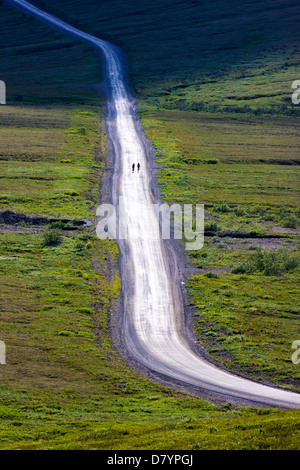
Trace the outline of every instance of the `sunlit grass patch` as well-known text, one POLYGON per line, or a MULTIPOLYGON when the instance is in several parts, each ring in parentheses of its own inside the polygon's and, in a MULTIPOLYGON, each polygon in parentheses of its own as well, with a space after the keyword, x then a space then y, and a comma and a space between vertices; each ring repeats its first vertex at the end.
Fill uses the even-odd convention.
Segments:
POLYGON ((297 369, 291 358, 292 352, 292 343, 300 332, 299 313, 297 303, 296 286, 298 282, 298 273, 281 277, 274 276, 269 280, 263 275, 234 275, 230 274, 214 277, 209 277, 202 275, 196 275, 191 278, 189 283, 191 302, 197 309, 195 324, 200 343, 204 343, 209 352, 228 368, 232 370, 239 369, 247 376, 255 380, 266 380, 280 386, 290 387, 299 390, 300 378, 297 369))
POLYGON ((240 371, 249 378, 299 390, 299 375, 291 359, 293 341, 300 332, 295 288, 299 274, 299 254, 297 238, 299 226, 298 161, 296 143, 300 139, 296 119, 228 115, 155 110, 141 112, 141 119, 147 136, 154 145, 160 167, 156 172, 164 201, 171 203, 205 204, 205 230, 204 247, 200 250, 186 252, 190 260, 199 273, 189 279, 189 299, 194 308, 195 329, 199 344, 204 345, 211 357, 234 372, 240 371), (259 238, 265 234, 281 234, 288 238, 259 238))
POLYGON ((64 108, 57 106, 37 108, 20 105, 1 109, 2 132, 5 138, 1 147, 1 187, 0 202, 2 210, 12 210, 30 215, 43 215, 56 217, 79 218, 91 218, 91 210, 95 196, 97 181, 91 190, 92 171, 98 167, 98 180, 102 159, 101 136, 98 131, 100 127, 98 110, 92 109, 82 109, 64 108))
POLYGON ((270 227, 275 225, 296 229, 299 225, 299 207, 298 188, 299 172, 297 144, 299 139, 298 124, 296 119, 273 118, 237 117, 230 115, 199 113, 189 113, 177 111, 150 111, 141 114, 142 122, 147 136, 153 144, 157 154, 157 161, 162 167, 157 171, 157 176, 163 198, 168 203, 174 202, 204 204, 213 219, 206 222, 216 223, 224 229, 232 229, 250 232, 254 230, 268 231, 270 227))

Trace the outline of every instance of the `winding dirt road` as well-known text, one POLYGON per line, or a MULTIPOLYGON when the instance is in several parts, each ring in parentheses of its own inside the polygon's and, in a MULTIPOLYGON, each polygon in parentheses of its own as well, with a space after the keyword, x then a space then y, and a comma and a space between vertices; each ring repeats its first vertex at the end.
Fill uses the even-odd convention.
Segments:
POLYGON ((5 3, 17 8, 61 31, 86 42, 104 54, 107 79, 107 129, 114 151, 114 164, 112 202, 127 218, 128 233, 126 239, 119 240, 124 315, 123 336, 129 354, 148 369, 186 385, 187 390, 190 385, 210 395, 224 400, 261 406, 269 406, 287 408, 300 408, 300 395, 247 380, 222 370, 209 363, 194 353, 181 333, 182 320, 184 312, 175 264, 170 256, 170 249, 159 236, 157 220, 153 205, 155 201, 150 188, 150 178, 148 169, 147 144, 133 106, 133 102, 126 85, 123 75, 123 65, 121 56, 116 48, 108 43, 81 31, 21 0, 6 0, 5 3), (141 169, 139 173, 131 171, 132 162, 141 164, 141 169))

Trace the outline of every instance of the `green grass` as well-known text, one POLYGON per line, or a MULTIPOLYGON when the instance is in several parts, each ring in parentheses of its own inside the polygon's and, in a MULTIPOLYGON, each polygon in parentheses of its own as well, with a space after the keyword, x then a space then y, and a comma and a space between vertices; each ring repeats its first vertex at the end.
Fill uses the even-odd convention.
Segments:
POLYGON ((204 344, 211 355, 231 371, 238 369, 244 374, 254 380, 263 380, 278 386, 294 389, 299 392, 300 375, 298 370, 291 360, 292 350, 292 343, 299 335, 300 328, 299 317, 299 310, 297 306, 297 285, 299 281, 299 273, 294 273, 283 278, 274 275, 269 280, 263 275, 236 275, 230 274, 213 277, 202 275, 196 275, 190 279, 189 292, 192 298, 191 303, 196 307, 195 322, 199 343, 204 344))
POLYGON ((22 402, 22 416, 12 410, 3 413, 2 425, 8 425, 4 440, 4 449, 47 450, 153 450, 192 450, 278 450, 292 450, 297 448, 297 435, 299 431, 299 420, 295 412, 268 410, 258 413, 257 410, 245 409, 236 412, 224 409, 214 411, 186 397, 184 401, 175 397, 145 394, 107 400, 98 396, 85 399, 74 395, 71 391, 66 391, 63 396, 59 392, 55 401, 45 400, 45 397, 31 397, 30 404, 26 393, 5 394, 7 399, 16 404, 22 402), (16 445, 9 443, 13 439, 16 445), (109 407, 110 413, 106 413, 109 407), (14 434, 10 434, 13 428, 14 434))
POLYGON ((236 109, 247 106, 254 110, 260 109, 275 112, 291 112, 296 111, 290 100, 292 81, 298 78, 297 71, 299 64, 299 46, 296 42, 299 7, 296 1, 283 2, 282 0, 259 2, 247 2, 243 6, 236 0, 229 2, 211 2, 207 3, 173 1, 171 6, 167 0, 155 0, 151 2, 134 0, 129 3, 104 1, 100 3, 91 1, 92 8, 85 8, 89 3, 82 4, 73 1, 48 3, 42 0, 35 2, 42 7, 88 31, 121 46, 128 58, 130 82, 138 97, 148 106, 182 109, 198 109, 218 107, 223 110, 230 106, 236 109))
POLYGON ((157 175, 163 199, 170 204, 176 203, 205 204, 205 229, 215 236, 206 236, 203 250, 187 251, 191 264, 200 272, 189 278, 187 289, 190 305, 194 306, 194 324, 199 345, 204 345, 212 359, 229 369, 251 378, 298 391, 300 382, 297 367, 291 360, 293 341, 299 336, 300 330, 296 285, 299 281, 299 198, 298 185, 299 159, 295 145, 298 138, 297 119, 290 118, 242 116, 174 111, 147 111, 139 112, 146 134, 155 147, 159 167, 157 175), (274 239, 256 238, 261 234, 275 234, 280 238, 274 239), (226 231, 247 234, 248 238, 226 235, 226 231))
POLYGON ((291 256, 286 250, 262 250, 261 248, 257 248, 254 254, 248 260, 232 270, 233 273, 238 274, 247 274, 262 273, 267 276, 275 276, 283 274, 294 270, 298 267, 299 263, 299 257, 295 256, 291 256))
POLYGON ((1 78, 7 84, 7 104, 30 102, 38 105, 42 103, 49 104, 97 104, 97 96, 94 89, 85 87, 78 87, 78 85, 88 85, 101 82, 101 66, 97 54, 79 41, 76 41, 65 36, 12 8, 2 4, 0 5, 1 13, 0 38, 1 48, 1 78), (77 67, 81 63, 85 63, 85 67, 77 67))
MULTIPOLYGON (((261 273, 239 275, 231 272, 243 262, 249 262, 259 243, 263 249, 290 251, 293 256, 298 253, 296 238, 299 226, 298 187, 299 137, 297 111, 290 101, 292 80, 298 79, 298 6, 296 1, 284 2, 278 1, 218 4, 218 15, 214 1, 199 7, 198 2, 135 1, 129 2, 76 2, 68 0, 63 2, 35 1, 40 6, 82 29, 121 46, 127 55, 130 86, 136 96, 145 131, 157 150, 157 160, 163 167, 157 172, 163 200, 206 204, 206 226, 250 232, 281 232, 291 237, 271 242, 214 237, 206 238, 204 250, 191 253, 190 260, 199 273, 189 279, 188 288, 195 311, 195 331, 212 358, 233 371, 290 389, 299 390, 298 366, 291 363, 291 343, 300 334, 296 302, 299 268, 271 277, 261 273)), ((299 448, 299 412, 268 409, 233 408, 231 404, 213 404, 158 385, 139 375, 125 365, 110 338, 121 284, 117 266, 118 251, 114 243, 101 241, 94 236, 94 226, 77 231, 63 230, 52 245, 47 242, 48 228, 19 225, 0 227, 1 307, 0 339, 6 341, 7 364, 1 366, 0 417, 0 449, 186 449, 283 450, 299 448)), ((1 172, 1 210, 9 209, 31 215, 94 219, 103 174, 106 137, 99 121, 99 99, 94 88, 72 86, 99 83, 102 79, 98 55, 86 46, 65 36, 9 7, 2 5, 0 31, 2 78, 7 84, 8 106, 0 108, 1 172)))
MULTIPOLYGON (((156 138, 160 140, 160 145, 162 139, 178 152, 178 160, 184 156, 184 162, 191 159, 194 164, 216 163, 263 163, 287 165, 299 164, 299 155, 297 151, 300 141, 298 118, 289 118, 262 116, 258 117, 250 115, 245 116, 229 113, 225 115, 218 113, 202 113, 178 111, 157 111, 141 112, 144 125, 149 135, 154 142, 156 138)), ((217 171, 219 167, 213 167, 213 171, 217 171)))
POLYGON ((0 411, 1 415, 0 434, 1 449, 45 450, 50 449, 184 449, 188 450, 215 449, 297 449, 298 411, 260 410, 246 408, 234 409, 229 405, 214 405, 158 385, 131 371, 116 354, 109 335, 109 323, 119 292, 118 274, 108 276, 106 262, 108 258, 110 267, 116 266, 117 251, 113 242, 105 243, 88 233, 64 232, 61 243, 56 246, 45 246, 42 231, 38 234, 28 233, 28 228, 18 233, 1 233, 1 300, 1 336, 6 342, 7 364, 0 369, 1 376, 0 411), (98 271, 91 269, 91 258, 99 263, 98 271))
MULTIPOLYGON (((172 1, 172 5, 166 0, 124 2, 104 0, 100 2, 89 0, 82 3, 73 0, 48 2, 36 0, 35 4, 87 32, 112 42, 123 49, 127 57, 129 81, 133 91, 139 99, 140 106, 151 108, 216 111, 245 113, 299 114, 298 109, 291 103, 292 82, 298 78, 299 58, 299 46, 297 39, 299 14, 299 6, 296 0, 274 0, 247 2, 242 6, 238 0, 222 3, 214 1, 208 3, 172 1)), ((86 46, 68 38, 6 6, 1 4, 0 42, 3 46, 3 79, 9 84, 8 91, 9 100, 42 102, 94 102, 95 97, 89 89, 69 88, 69 85, 93 84, 101 82, 101 71, 97 55, 86 46), (77 67, 83 61, 86 67, 77 67), (7 34, 13 29, 15 34, 7 34)))
POLYGON ((163 198, 168 203, 177 202, 199 204, 205 204, 207 215, 206 223, 217 223, 220 228, 240 230, 248 232, 255 231, 268 232, 278 226, 292 229, 299 226, 299 199, 298 192, 299 170, 297 148, 299 139, 298 120, 293 118, 285 118, 242 116, 174 111, 146 111, 140 113, 145 133, 155 147, 157 154, 157 162, 163 166, 158 171, 157 176, 163 198))
POLYGON ((103 165, 103 152, 105 137, 102 133, 102 142, 98 143, 100 123, 98 108, 85 108, 79 109, 57 106, 40 106, 36 108, 32 106, 17 105, 0 108, 0 134, 2 138, 0 161, 1 175, 0 210, 12 210, 30 215, 38 215, 76 219, 82 218, 89 219, 94 216, 92 210, 99 182, 99 173, 103 165), (90 186, 93 181, 94 187, 90 186))
MULTIPOLYGON (((50 228, 19 225, 2 227, 0 248, 1 274, 1 340, 6 342, 7 364, 1 367, 0 449, 191 449, 297 449, 298 411, 258 410, 246 408, 233 409, 230 404, 212 404, 156 384, 140 376, 125 365, 111 340, 111 330, 120 288, 120 280, 117 268, 118 251, 114 242, 104 242, 95 237, 92 226, 78 231, 66 230, 61 232, 54 245, 48 244, 45 235, 50 228)), ((74 217, 67 205, 62 205, 59 213, 51 207, 57 183, 54 178, 49 196, 40 198, 40 205, 25 204, 20 207, 15 199, 19 185, 24 196, 36 190, 24 176, 45 175, 45 169, 56 169, 56 176, 71 192, 76 191, 79 207, 84 208, 88 193, 91 202, 90 211, 81 210, 81 216, 93 215, 99 199, 97 186, 102 174, 105 137, 100 126, 96 125, 97 113, 90 109, 86 111, 59 107, 30 107, 18 106, 1 108, 2 123, 8 133, 15 132, 17 144, 20 130, 28 137, 31 161, 18 150, 8 159, 2 159, 4 181, 15 181, 15 186, 7 184, 12 200, 1 207, 42 215, 58 214, 74 217), (81 176, 71 188, 69 179, 74 174, 81 176), (40 128, 45 135, 36 149, 40 128), (88 138, 89 145, 80 159, 88 138), (47 138, 49 128, 53 138, 47 138), (9 180, 7 174, 16 176, 9 180), (63 169, 70 166, 69 172, 63 169)), ((281 384, 288 378, 287 385, 291 385, 293 374, 290 363, 277 377, 281 384)), ((215 250, 213 246, 207 269, 211 270, 216 261, 215 250)), ((284 364, 284 350, 281 346, 277 352, 280 362, 284 364)), ((43 179, 33 181, 44 191, 45 183, 43 179)), ((240 258, 226 257, 234 264, 238 264, 240 258)), ((283 337, 289 337, 286 330, 278 330, 283 337)), ((6 149, 2 157, 9 156, 6 149)))

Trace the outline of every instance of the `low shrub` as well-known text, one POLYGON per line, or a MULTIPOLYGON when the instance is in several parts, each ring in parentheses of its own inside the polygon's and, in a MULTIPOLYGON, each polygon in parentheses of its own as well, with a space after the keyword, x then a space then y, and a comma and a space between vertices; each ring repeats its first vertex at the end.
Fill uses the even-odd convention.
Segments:
POLYGON ((287 219, 285 220, 284 224, 283 224, 285 228, 296 228, 298 224, 298 220, 296 216, 292 216, 292 215, 287 219))
POLYGON ((205 158, 204 163, 209 164, 217 164, 219 163, 219 159, 215 158, 208 158, 210 159, 206 159, 205 158))
POLYGON ((214 279, 218 278, 218 275, 216 273, 210 272, 208 272, 204 275, 208 278, 214 278, 214 279))
POLYGON ((222 203, 222 204, 215 205, 213 209, 213 211, 217 212, 226 213, 231 211, 231 209, 226 203, 222 203))
POLYGON ((215 222, 212 222, 205 224, 205 232, 215 232, 219 230, 220 229, 217 223, 215 222))
POLYGON ((232 269, 232 273, 235 274, 250 274, 254 272, 254 268, 253 263, 252 263, 249 261, 245 261, 238 266, 232 269))
POLYGON ((44 241, 44 245, 49 246, 54 246, 60 244, 62 240, 62 235, 59 229, 55 228, 51 229, 47 230, 49 231, 44 232, 43 237, 44 241))
POLYGON ((294 256, 289 255, 286 251, 280 250, 265 251, 258 247, 256 251, 249 260, 245 261, 238 266, 232 269, 232 273, 237 274, 252 274, 256 272, 260 272, 268 276, 277 276, 296 268, 299 264, 299 260, 294 256))
POLYGON ((241 217, 246 215, 247 214, 247 210, 243 208, 236 208, 235 207, 234 212, 237 217, 241 217))

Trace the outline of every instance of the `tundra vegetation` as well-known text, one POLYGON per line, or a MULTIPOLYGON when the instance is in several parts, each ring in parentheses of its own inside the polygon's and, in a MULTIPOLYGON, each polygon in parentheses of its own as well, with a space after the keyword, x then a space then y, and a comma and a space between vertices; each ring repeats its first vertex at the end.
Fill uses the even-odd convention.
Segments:
MULTIPOLYGON (((212 403, 148 380, 127 366, 111 338, 121 290, 116 242, 99 240, 95 235, 95 211, 106 194, 105 177, 111 171, 103 122, 105 115, 99 57, 89 48, 2 4, 0 30, 2 78, 7 84, 7 106, 0 106, 1 210, 57 219, 53 224, 38 225, 28 222, 2 223, 0 234, 1 306, 0 339, 6 343, 6 364, 0 366, 0 449, 216 449, 283 450, 299 448, 299 411, 237 407, 229 403, 212 403), (89 220, 92 225, 73 228, 78 220, 89 220)), ((40 1, 35 3, 80 28, 121 46, 126 51, 130 84, 138 100, 138 110, 146 134, 157 152, 157 178, 165 203, 205 203, 206 235, 204 249, 187 253, 192 270, 185 289, 196 339, 213 361, 234 372, 274 386, 299 391, 299 365, 292 364, 292 342, 299 337, 298 289, 299 281, 299 111, 290 101, 292 81, 298 78, 297 2, 253 2, 245 5, 235 1, 218 6, 219 15, 215 14, 213 1, 199 9, 198 2, 160 1, 104 2, 40 1)))

